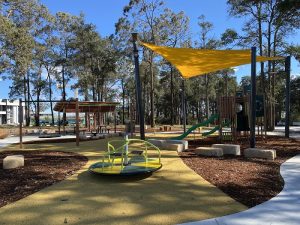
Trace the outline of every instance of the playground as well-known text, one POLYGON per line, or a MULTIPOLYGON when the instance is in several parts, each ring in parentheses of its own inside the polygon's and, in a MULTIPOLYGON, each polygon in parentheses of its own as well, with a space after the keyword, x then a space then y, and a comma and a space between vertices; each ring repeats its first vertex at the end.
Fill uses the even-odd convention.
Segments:
MULTIPOLYGON (((299 225, 300 173, 300 125, 300 103, 299 74, 294 61, 300 62, 300 46, 290 39, 300 22, 299 11, 292 1, 259 1, 255 2, 219 1, 217 7, 209 1, 202 1, 203 6, 211 4, 211 17, 218 17, 224 14, 218 11, 222 2, 226 5, 229 16, 244 20, 242 24, 232 24, 238 31, 227 26, 228 20, 217 18, 218 33, 212 35, 214 25, 206 20, 204 14, 196 17, 196 23, 185 15, 185 5, 176 0, 176 11, 164 6, 164 0, 128 1, 128 5, 122 5, 121 16, 111 27, 115 29, 113 34, 101 36, 99 31, 105 28, 104 24, 98 26, 86 21, 91 19, 90 15, 96 15, 95 21, 112 22, 115 11, 105 5, 105 1, 92 3, 97 13, 84 15, 84 9, 91 3, 69 4, 67 13, 59 11, 61 2, 28 0, 24 1, 5 1, 0 3, 0 21, 4 23, 0 40, 0 81, 6 94, 0 103, 0 225, 54 225, 65 224, 76 225, 97 224, 120 225, 265 225, 299 225), (83 10, 79 15, 71 15, 74 6, 83 10), (101 20, 104 9, 110 15, 101 20), (194 33, 190 28, 196 24, 197 28, 194 33), (49 9, 42 2, 52 5, 49 9), (226 29, 220 33, 219 26, 226 29)), ((196 11, 208 11, 195 0, 191 5, 196 11)))
MULTIPOLYGON (((277 137, 270 138, 267 143, 258 141, 258 147, 271 147, 277 150, 278 157, 274 161, 254 159, 245 159, 237 156, 211 157, 198 157, 192 152, 195 146, 208 146, 215 142, 214 138, 190 143, 190 150, 179 154, 175 151, 161 149, 161 161, 164 167, 156 173, 127 177, 118 177, 91 175, 87 169, 102 158, 106 151, 105 147, 110 139, 106 139, 82 142, 80 148, 74 147, 74 142, 62 143, 52 143, 24 144, 24 155, 29 156, 31 151, 34 159, 38 157, 43 168, 51 165, 51 170, 40 170, 38 175, 30 176, 30 169, 24 169, 27 175, 15 190, 4 190, 5 186, 1 186, 1 196, 3 197, 9 193, 18 199, 9 199, 3 206, 3 199, 1 199, 2 206, 0 213, 3 224, 24 224, 24 220, 31 224, 57 224, 67 222, 73 224, 99 223, 104 224, 130 224, 134 223, 147 224, 175 224, 191 221, 207 219, 239 212, 267 201, 278 194, 282 189, 284 184, 279 172, 280 165, 288 159, 299 153, 299 141, 289 140, 277 137), (50 155, 57 157, 57 161, 49 160, 50 155), (62 159, 57 151, 66 154, 62 159), (47 160, 42 160, 41 152, 47 160), (83 156, 78 157, 78 153, 83 156)), ((6 152, 20 154, 18 145, 11 145, 1 150, 1 159, 6 152)), ((26 164, 30 165, 31 156, 27 157, 26 164)), ((14 169, 16 177, 20 174, 20 170, 14 169)), ((117 138, 112 138, 116 141, 123 139, 117 138)), ((242 146, 241 151, 247 146, 242 146)), ((37 173, 36 168, 31 168, 37 173)))

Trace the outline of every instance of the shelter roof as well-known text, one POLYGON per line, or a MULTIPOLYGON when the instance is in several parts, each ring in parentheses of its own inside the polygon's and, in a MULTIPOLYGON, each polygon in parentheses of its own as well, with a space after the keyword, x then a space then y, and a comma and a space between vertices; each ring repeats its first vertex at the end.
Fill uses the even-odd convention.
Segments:
MULTIPOLYGON (((111 112, 115 111, 115 107, 120 103, 114 102, 98 102, 84 101, 80 101, 78 102, 79 106, 79 112, 111 112)), ((74 113, 76 112, 76 101, 65 101, 67 102, 62 101, 61 102, 57 102, 54 107, 54 111, 63 112, 65 108, 66 113, 67 112, 74 113)))
MULTIPOLYGON (((181 48, 174 48, 161 46, 157 46, 152 44, 140 42, 141 44, 157 53, 162 56, 180 71, 181 75, 185 79, 197 76, 204 75, 211 72, 215 72, 221 70, 233 67, 251 63, 251 49, 243 50, 217 50, 203 49, 181 48)), ((284 57, 271 57, 257 56, 257 62, 267 61, 272 60, 280 60, 284 57)))

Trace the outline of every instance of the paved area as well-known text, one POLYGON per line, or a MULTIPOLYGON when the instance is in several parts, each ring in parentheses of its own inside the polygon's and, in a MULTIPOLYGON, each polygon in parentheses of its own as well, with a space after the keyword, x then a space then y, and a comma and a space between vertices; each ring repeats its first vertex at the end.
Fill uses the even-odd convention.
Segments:
MULTIPOLYGON (((300 126, 291 126, 290 129, 290 137, 293 138, 300 139, 300 126)), ((276 129, 275 130, 271 132, 267 132, 268 135, 275 135, 284 136, 285 134, 285 127, 283 126, 278 126, 274 128, 276 129)))
POLYGON ((238 213, 222 217, 206 220, 196 222, 186 223, 183 224, 187 225, 300 225, 300 215, 299 211, 300 205, 300 154, 290 159, 281 165, 280 172, 285 182, 284 188, 277 196, 266 202, 243 212, 238 213))
MULTIPOLYGON (((7 146, 11 144, 19 143, 19 137, 17 136, 11 136, 4 139, 0 139, 0 149, 7 146)), ((39 140, 54 139, 52 138, 39 138, 39 136, 37 135, 26 135, 28 136, 23 136, 23 142, 30 141, 39 140)), ((62 139, 75 138, 75 135, 66 135, 59 137, 55 137, 55 139, 62 139)))
MULTIPOLYGON (((47 225, 62 224, 83 225, 90 224, 129 225, 133 224, 160 225, 175 224, 217 217, 245 210, 247 208, 229 197, 217 188, 203 179, 184 164, 175 151, 162 150, 163 168, 149 177, 120 178, 116 177, 95 176, 87 172, 87 168, 93 163, 99 161, 101 156, 107 145, 107 139, 102 140, 81 142, 77 148, 73 142, 67 143, 49 143, 25 145, 25 150, 56 150, 76 152, 87 156, 89 160, 86 166, 67 179, 11 204, 0 208, 0 225, 47 225)), ((18 149, 18 145, 4 147, 3 150, 9 150, 18 149)))

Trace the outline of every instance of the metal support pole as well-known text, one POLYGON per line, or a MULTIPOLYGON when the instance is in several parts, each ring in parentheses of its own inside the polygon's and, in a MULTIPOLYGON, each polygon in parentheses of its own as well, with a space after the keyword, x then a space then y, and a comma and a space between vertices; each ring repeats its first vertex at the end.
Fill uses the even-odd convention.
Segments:
POLYGON ((20 148, 23 149, 23 142, 22 138, 23 136, 22 132, 23 116, 23 109, 22 104, 22 100, 20 97, 19 102, 19 140, 20 148))
POLYGON ((79 105, 78 98, 76 98, 76 146, 79 146, 79 105))
POLYGON ((185 97, 185 82, 183 78, 182 83, 182 115, 183 113, 182 117, 183 127, 184 132, 186 132, 186 106, 185 102, 186 104, 185 97))
POLYGON ((285 137, 288 138, 289 138, 290 132, 290 96, 290 74, 291 60, 291 56, 287 56, 285 60, 285 64, 286 82, 286 92, 285 109, 285 137))
POLYGON ((252 47, 251 50, 251 114, 250 133, 250 146, 251 148, 255 148, 256 141, 255 138, 255 132, 256 114, 256 47, 252 47))
POLYGON ((139 57, 138 50, 136 45, 137 37, 137 33, 132 33, 133 50, 135 66, 135 74, 136 88, 137 104, 138 108, 137 110, 139 115, 140 131, 140 138, 143 140, 145 140, 144 121, 144 110, 142 102, 141 84, 140 82, 139 63, 139 57))

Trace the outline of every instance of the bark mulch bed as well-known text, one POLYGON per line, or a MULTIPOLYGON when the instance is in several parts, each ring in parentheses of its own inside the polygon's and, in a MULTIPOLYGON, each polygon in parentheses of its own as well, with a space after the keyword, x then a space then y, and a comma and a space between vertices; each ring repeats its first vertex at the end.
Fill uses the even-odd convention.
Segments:
POLYGON ((63 180, 78 170, 87 163, 88 159, 84 156, 75 153, 56 151, 6 151, 4 152, 0 152, 0 207, 23 198, 40 190, 53 184, 63 180), (25 161, 25 166, 23 167, 7 170, 3 170, 3 158, 9 155, 17 155, 19 154, 24 155, 25 161))
MULTIPOLYGON (((257 148, 274 149, 277 151, 277 158, 273 161, 258 159, 247 159, 242 156, 226 156, 218 158, 198 156, 194 154, 193 149, 200 146, 209 146, 218 141, 213 139, 190 141, 189 144, 190 148, 189 151, 180 153, 180 156, 184 162, 184 163, 209 182, 216 186, 231 197, 241 203, 249 207, 252 207, 264 202, 277 195, 283 188, 284 182, 280 174, 280 165, 288 159, 300 153, 300 142, 293 139, 288 139, 281 137, 268 137, 267 142, 261 140, 257 140, 257 148)), ((240 143, 242 154, 244 149, 249 147, 249 145, 246 141, 245 143, 240 143)))

